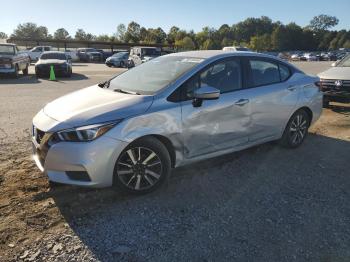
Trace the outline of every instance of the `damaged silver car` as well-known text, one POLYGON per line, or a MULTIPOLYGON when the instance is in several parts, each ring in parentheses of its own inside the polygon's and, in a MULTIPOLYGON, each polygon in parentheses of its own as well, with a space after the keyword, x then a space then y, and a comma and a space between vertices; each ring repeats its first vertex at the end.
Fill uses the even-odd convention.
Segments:
POLYGON ((123 73, 106 82, 80 90, 62 97, 46 105, 33 119, 33 156, 39 168, 54 182, 84 186, 99 187, 115 186, 132 193, 146 193, 158 188, 170 174, 172 168, 193 162, 240 150, 269 141, 278 140, 286 147, 295 148, 302 144, 307 134, 309 126, 319 118, 322 108, 322 93, 319 89, 317 77, 308 76, 287 62, 271 56, 248 52, 202 51, 193 51, 173 54, 159 57, 123 73))

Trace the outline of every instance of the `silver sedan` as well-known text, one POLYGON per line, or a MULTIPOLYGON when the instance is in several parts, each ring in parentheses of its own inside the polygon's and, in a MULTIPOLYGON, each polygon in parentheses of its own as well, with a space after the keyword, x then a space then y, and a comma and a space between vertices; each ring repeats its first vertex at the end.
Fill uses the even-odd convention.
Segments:
POLYGON ((115 186, 130 193, 144 193, 152 191, 161 185, 174 167, 236 151, 277 139, 285 147, 294 148, 300 146, 306 137, 309 126, 319 118, 322 108, 322 93, 319 89, 319 79, 305 74, 289 63, 274 57, 250 52, 194 51, 173 54, 159 57, 123 73, 103 83, 80 90, 57 99, 44 107, 33 119, 33 156, 39 168, 54 182, 95 187, 115 186))

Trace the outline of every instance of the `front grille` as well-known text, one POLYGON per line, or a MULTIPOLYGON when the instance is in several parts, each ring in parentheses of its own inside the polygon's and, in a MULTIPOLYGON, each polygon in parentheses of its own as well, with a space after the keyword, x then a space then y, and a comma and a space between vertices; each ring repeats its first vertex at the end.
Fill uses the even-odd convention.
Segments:
MULTIPOLYGON (((49 74, 51 69, 51 65, 41 65, 37 67, 37 71, 44 74, 49 74)), ((54 70, 54 71, 57 75, 57 73, 62 73, 66 72, 66 71, 65 67, 59 64, 54 64, 52 65, 54 70)))
POLYGON ((343 89, 347 90, 347 88, 350 92, 350 80, 346 80, 328 79, 321 79, 321 83, 323 88, 329 89, 333 89, 338 90, 343 89), (342 85, 337 85, 337 82, 340 82, 341 84, 342 85))

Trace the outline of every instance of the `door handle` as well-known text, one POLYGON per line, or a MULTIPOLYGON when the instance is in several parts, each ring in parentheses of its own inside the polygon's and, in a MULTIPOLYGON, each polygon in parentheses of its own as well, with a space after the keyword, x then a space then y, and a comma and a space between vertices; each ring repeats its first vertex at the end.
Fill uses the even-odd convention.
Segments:
POLYGON ((291 85, 287 87, 287 90, 292 91, 296 90, 297 87, 293 85, 291 85))
POLYGON ((234 105, 241 106, 242 106, 248 103, 249 101, 249 99, 240 99, 234 103, 236 104, 234 105))

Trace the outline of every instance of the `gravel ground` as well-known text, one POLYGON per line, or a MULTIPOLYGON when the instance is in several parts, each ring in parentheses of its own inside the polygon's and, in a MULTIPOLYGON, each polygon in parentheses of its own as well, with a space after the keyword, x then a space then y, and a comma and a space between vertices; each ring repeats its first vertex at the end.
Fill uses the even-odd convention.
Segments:
MULTIPOLYGON (((0 261, 325 261, 350 261, 350 180, 349 176, 350 164, 347 157, 350 153, 350 106, 337 104, 324 111, 320 120, 312 127, 310 135, 300 148, 293 150, 283 149, 275 143, 266 144, 246 150, 174 170, 168 184, 157 191, 145 196, 126 196, 112 189, 95 190, 68 186, 50 187, 46 178, 36 168, 30 157, 29 128, 32 116, 47 102, 70 91, 99 82, 122 70, 106 68, 102 65, 77 65, 73 79, 61 79, 58 83, 40 79, 37 83, 31 75, 18 80, 0 79, 0 121, 2 125, 0 132, 0 261)), ((329 63, 295 63, 311 75, 328 68, 329 63)))

